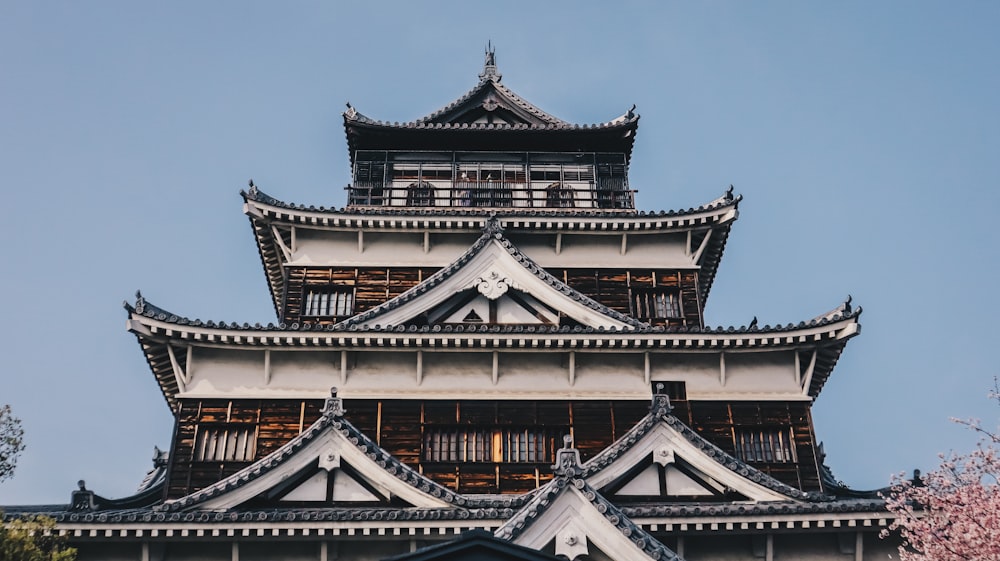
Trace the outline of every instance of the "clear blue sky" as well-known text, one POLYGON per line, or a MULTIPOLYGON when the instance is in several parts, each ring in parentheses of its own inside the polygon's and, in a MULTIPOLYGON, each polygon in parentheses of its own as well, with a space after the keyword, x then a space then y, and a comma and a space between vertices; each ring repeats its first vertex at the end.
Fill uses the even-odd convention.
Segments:
POLYGON ((856 488, 882 487, 892 472, 932 467, 939 451, 970 448, 974 439, 947 418, 977 416, 994 425, 1000 410, 986 398, 997 369, 998 180, 1000 176, 1000 2, 642 2, 618 4, 573 2, 338 4, 331 2, 0 2, 0 168, 3 254, 0 287, 9 297, 0 324, 0 403, 9 402, 24 422, 29 444, 14 479, 0 485, 0 504, 66 502, 78 478, 106 497, 129 495, 149 466, 153 445, 169 447, 172 419, 126 323, 120 303, 139 287, 151 301, 178 313, 208 320, 273 321, 263 272, 237 192, 251 176, 267 192, 290 202, 342 207, 349 173, 341 116, 346 100, 374 118, 405 121, 430 113, 474 86, 485 44, 491 38, 505 83, 542 108, 568 121, 591 123, 611 119, 637 103, 641 121, 630 175, 643 210, 695 207, 721 194, 731 182, 745 198, 706 310, 711 325, 790 323, 810 318, 838 305, 850 292, 865 309, 862 335, 851 342, 813 411, 833 472, 856 488))

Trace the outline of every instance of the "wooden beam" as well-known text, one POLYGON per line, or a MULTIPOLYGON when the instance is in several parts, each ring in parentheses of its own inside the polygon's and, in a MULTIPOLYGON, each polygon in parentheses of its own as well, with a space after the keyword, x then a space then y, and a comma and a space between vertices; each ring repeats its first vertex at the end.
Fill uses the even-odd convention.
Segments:
POLYGON ((347 380, 348 360, 347 351, 342 349, 341 353, 340 366, 340 381, 341 385, 346 384, 347 380))
POLYGON ((240 556, 239 547, 239 542, 233 541, 231 549, 231 561, 239 561, 240 556))
POLYGON ((562 234, 563 233, 559 232, 556 234, 555 243, 555 254, 557 255, 561 254, 562 238, 562 234))
POLYGON ((725 352, 720 352, 720 383, 723 388, 726 384, 726 371, 725 352))
POLYGON ((627 251, 627 246, 628 234, 623 232, 622 236, 620 252, 621 255, 625 255, 627 251))
POLYGON ((271 352, 269 349, 265 349, 264 354, 264 384, 269 386, 271 378, 271 352))
POLYGON ((429 230, 424 232, 423 239, 423 250, 425 254, 429 253, 430 249, 430 234, 429 230))
POLYGON ((569 385, 572 386, 575 384, 575 372, 576 368, 575 351, 570 351, 568 359, 569 362, 568 367, 568 373, 569 385))
POLYGON ((650 384, 651 378, 651 365, 650 354, 647 350, 644 354, 644 381, 647 386, 650 384))
POLYGON ((180 391, 185 391, 188 380, 187 374, 185 372, 181 367, 178 362, 172 346, 168 342, 166 346, 169 359, 180 391))
POLYGON ((814 350, 811 356, 809 364, 807 367, 803 383, 803 394, 808 394, 816 363, 818 353, 818 349, 814 350))
POLYGON ((498 351, 492 351, 492 382, 494 386, 498 384, 499 366, 499 355, 498 351))
POLYGON ((417 385, 421 385, 423 376, 423 352, 418 350, 416 354, 416 381, 417 385))
POLYGON ((690 256, 692 252, 692 231, 688 230, 686 234, 685 256, 690 256))
POLYGON ((290 243, 291 241, 290 249, 293 255, 297 251, 297 230, 294 225, 290 227, 290 243))
POLYGON ((364 239, 363 232, 362 230, 358 230, 358 252, 363 254, 364 250, 364 239))
POLYGON ((291 260, 292 252, 291 248, 286 245, 282 236, 279 230, 276 225, 271 225, 272 235, 277 245, 281 251, 285 258, 286 262, 291 260))
POLYGON ((794 375, 795 383, 801 387, 801 361, 800 356, 798 350, 794 350, 794 375))
POLYGON ((709 230, 706 234, 700 245, 698 249, 695 253, 693 258, 693 262, 697 264, 700 260, 712 236, 713 230, 709 230))

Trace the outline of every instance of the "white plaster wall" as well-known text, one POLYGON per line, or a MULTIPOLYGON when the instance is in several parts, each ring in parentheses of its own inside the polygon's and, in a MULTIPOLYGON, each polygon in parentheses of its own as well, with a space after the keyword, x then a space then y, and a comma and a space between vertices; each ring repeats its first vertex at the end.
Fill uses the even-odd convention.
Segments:
POLYGON ((341 353, 337 351, 281 351, 271 350, 270 355, 271 378, 268 387, 288 391, 305 391, 337 386, 340 380, 341 360, 341 353))
POLYGON ((801 389, 795 381, 795 362, 794 355, 791 351, 779 353, 726 353, 725 357, 726 369, 725 389, 733 392, 761 392, 768 393, 783 392, 800 393, 801 389))
POLYGON ((201 347, 195 347, 192 353, 192 358, 187 367, 190 380, 184 393, 202 397, 242 395, 257 393, 264 385, 264 350, 239 350, 201 347))
POLYGON ((722 376, 722 367, 719 352, 693 353, 651 353, 651 380, 656 381, 685 381, 689 399, 713 399, 728 398, 739 399, 742 394, 763 398, 774 395, 775 399, 802 397, 802 390, 795 380, 795 370, 794 355, 793 351, 747 352, 730 351, 725 353, 725 380, 722 376))
MULTIPOLYGON (((443 398, 490 394, 498 398, 646 398, 652 392, 645 378, 644 353, 603 350, 575 351, 575 374, 570 378, 570 351, 498 352, 497 380, 493 380, 493 351, 426 350, 422 352, 422 375, 418 377, 417 350, 348 351, 346 380, 341 377, 342 350, 271 348, 270 353, 270 380, 265 377, 264 350, 196 347, 188 367, 191 379, 181 397, 233 397, 322 398, 336 385, 345 397, 408 396, 430 398, 443 398)), ((650 353, 650 381, 685 381, 689 399, 805 399, 796 381, 793 351, 765 352, 726 352, 726 377, 722 379, 718 352, 650 353)))
MULTIPOLYGON (((381 267, 390 262, 398 267, 413 266, 443 267, 453 262, 469 248, 480 236, 480 232, 448 233, 430 231, 428 252, 424 252, 424 236, 422 232, 363 231, 363 248, 360 252, 357 231, 310 230, 301 228, 296 230, 294 253, 289 264, 320 266, 370 266, 381 267)), ((626 245, 626 254, 621 254, 622 234, 563 234, 560 253, 556 253, 556 233, 516 233, 512 232, 507 236, 523 252, 543 267, 637 267, 692 268, 692 257, 685 254, 686 234, 670 233, 629 233, 626 245)))

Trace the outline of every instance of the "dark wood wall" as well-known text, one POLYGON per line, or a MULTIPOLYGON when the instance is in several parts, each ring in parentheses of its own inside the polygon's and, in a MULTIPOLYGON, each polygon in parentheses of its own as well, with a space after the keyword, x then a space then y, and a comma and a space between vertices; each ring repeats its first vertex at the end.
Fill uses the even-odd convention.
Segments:
MULTIPOLYGON (((637 317, 642 315, 637 306, 636 296, 641 293, 660 290, 675 293, 679 301, 679 315, 669 318, 648 318, 653 324, 702 326, 702 307, 698 294, 698 272, 654 269, 552 269, 548 272, 580 292, 621 313, 637 317)), ((283 321, 287 323, 302 322, 328 324, 343 320, 350 316, 311 316, 305 314, 307 294, 312 290, 338 289, 349 290, 353 293, 353 314, 361 313, 403 293, 434 273, 438 269, 405 267, 393 268, 361 268, 293 267, 288 270, 283 321)))
MULTIPOLYGON (((463 493, 518 493, 533 489, 551 479, 551 452, 561 446, 560 435, 571 433, 584 461, 597 454, 635 425, 648 411, 648 401, 497 401, 345 400, 346 417, 363 432, 403 462, 419 470, 432 479, 463 493), (439 431, 502 431, 511 429, 544 433, 546 454, 533 458, 541 461, 431 461, 422 450, 427 435, 439 431)), ((175 499, 207 486, 272 453, 319 418, 322 400, 182 400, 177 419, 166 496, 175 499), (196 458, 199 432, 246 429, 255 437, 252 459, 207 460, 196 458)), ((800 402, 735 403, 674 400, 675 415, 722 449, 736 456, 739 431, 778 428, 794 436, 795 461, 748 462, 787 484, 805 490, 821 490, 809 406, 800 402)))

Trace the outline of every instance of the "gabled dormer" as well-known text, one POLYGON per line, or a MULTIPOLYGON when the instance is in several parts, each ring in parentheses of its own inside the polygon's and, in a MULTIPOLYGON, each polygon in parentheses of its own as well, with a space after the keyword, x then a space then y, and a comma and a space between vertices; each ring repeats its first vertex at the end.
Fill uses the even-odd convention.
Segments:
POLYGON ((475 88, 434 113, 408 123, 388 123, 369 118, 349 104, 344 119, 353 171, 348 200, 348 207, 418 207, 428 210, 470 207, 517 210, 615 209, 634 212, 634 192, 628 188, 627 171, 638 120, 633 108, 609 122, 587 125, 570 124, 536 107, 504 85, 496 65, 495 51, 488 47, 483 71, 475 88))

